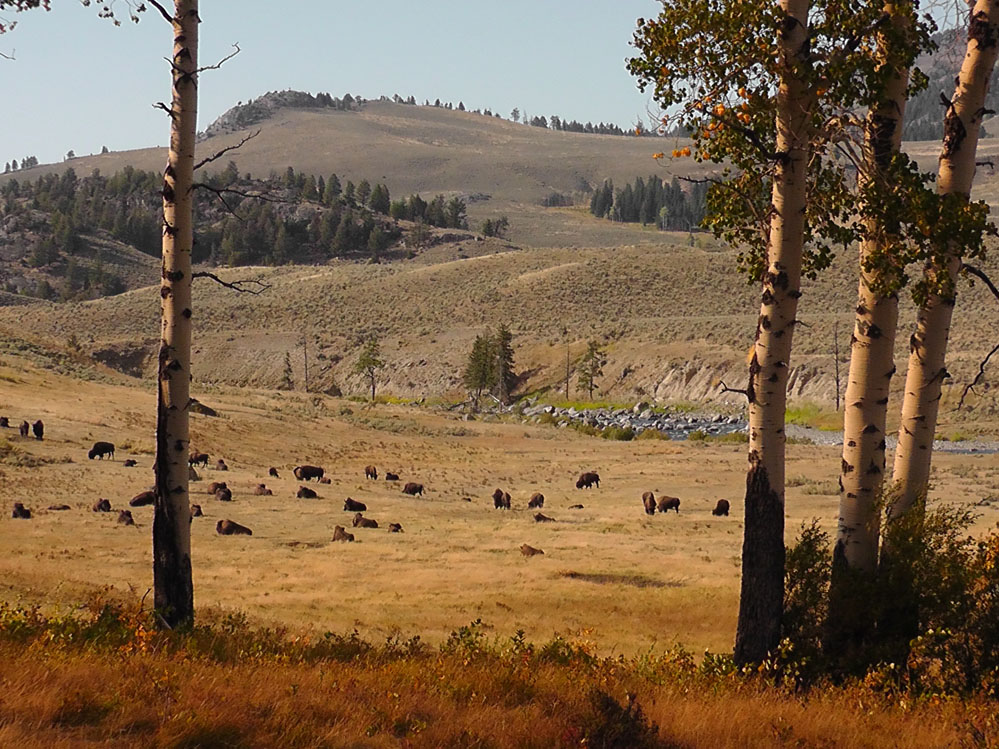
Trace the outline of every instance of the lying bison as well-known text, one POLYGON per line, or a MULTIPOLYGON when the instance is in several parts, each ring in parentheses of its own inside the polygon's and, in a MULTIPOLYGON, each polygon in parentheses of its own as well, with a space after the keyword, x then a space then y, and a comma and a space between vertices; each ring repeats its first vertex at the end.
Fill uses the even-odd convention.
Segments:
POLYGON ((335 542, 354 542, 354 535, 345 531, 344 527, 336 524, 332 539, 335 542))
POLYGON ((256 496, 272 496, 273 494, 272 490, 266 487, 265 483, 260 483, 256 485, 252 493, 256 496))
POLYGON ((386 472, 385 477, 385 481, 399 481, 399 475, 394 473, 386 472))
POLYGON ((543 555, 545 552, 542 550, 531 546, 527 544, 522 544, 520 548, 521 553, 526 557, 531 557, 537 555, 543 555))
POLYGON ((217 461, 215 465, 215 470, 220 471, 229 471, 228 467, 224 460, 220 458, 217 461))
POLYGON ((327 485, 331 484, 331 478, 327 476, 323 477, 319 479, 319 484, 327 484, 327 485))
POLYGON ((367 479, 371 479, 376 480, 378 477, 378 475, 376 467, 372 465, 367 465, 364 470, 365 476, 367 479))
MULTIPOLYGON (((123 463, 124 468, 125 467, 133 467, 137 466, 137 461, 134 459, 126 459, 123 463)), ((194 469, 190 469, 188 470, 192 470, 194 469)))
POLYGON ((642 496, 642 500, 644 507, 645 513, 649 515, 654 515, 656 511, 656 502, 654 493, 650 491, 646 491, 642 496))
POLYGON ((70 505, 64 504, 55 504, 51 505, 46 508, 50 511, 67 511, 71 509, 70 505))
POLYGON ((535 521, 540 523, 543 522, 556 522, 554 518, 545 515, 539 512, 540 513, 535 513, 534 517, 535 521))
POLYGON ((92 505, 92 512, 111 512, 111 504, 109 500, 105 498, 100 498, 92 505))
POLYGON ((31 519, 31 513, 30 509, 26 508, 22 502, 14 502, 11 518, 16 519, 31 519))
POLYGON ((227 502, 232 501, 232 491, 227 487, 223 486, 216 491, 214 496, 217 501, 222 501, 227 502))
POLYGON ((595 485, 599 489, 600 477, 596 472, 585 472, 581 474, 576 483, 576 488, 581 489, 585 488, 588 489, 595 485))
POLYGON ((664 513, 672 509, 678 514, 680 505, 680 500, 678 497, 664 496, 658 500, 658 509, 660 513, 664 513))
POLYGON ((189 456, 189 466, 200 465, 207 468, 209 460, 209 455, 198 451, 192 451, 189 456))
POLYGON ((307 481, 312 479, 321 480, 325 474, 324 468, 318 466, 306 465, 300 465, 293 470, 295 478, 301 481, 307 481))
POLYGON ((724 499, 719 499, 717 502, 715 507, 712 511, 712 515, 717 516, 729 516, 730 505, 729 501, 724 499))
POLYGON ((268 472, 269 476, 275 478, 279 478, 278 470, 274 467, 270 467, 268 472))
POLYGON ((32 431, 36 440, 42 440, 44 432, 44 423, 40 420, 38 420, 32 424, 32 431))
POLYGON ((112 460, 114 457, 115 449, 115 445, 112 443, 104 441, 96 441, 88 453, 88 458, 92 460, 93 458, 103 459, 108 455, 112 460))
POLYGON ((422 497, 424 488, 422 484, 413 482, 407 482, 401 491, 408 495, 414 496, 418 495, 422 497))
POLYGON ((300 486, 297 492, 296 496, 297 498, 314 499, 318 498, 318 494, 310 488, 305 486, 300 486))
POLYGON ((544 494, 537 492, 530 497, 528 504, 528 509, 538 509, 543 508, 545 499, 544 494))
POLYGON ((345 499, 343 509, 344 511, 361 512, 368 510, 366 504, 362 502, 354 500, 349 497, 345 499))
POLYGON ((121 510, 117 519, 117 523, 122 525, 131 526, 135 525, 134 519, 130 510, 121 510))
POLYGON ((226 519, 219 520, 216 526, 216 532, 220 535, 247 535, 252 536, 252 530, 231 520, 226 519))
POLYGON ((404 532, 401 524, 397 523, 390 523, 387 530, 391 533, 399 533, 404 532))
POLYGON ((207 487, 207 493, 214 495, 218 490, 222 489, 227 488, 227 482, 211 482, 207 487))
POLYGON ((376 520, 363 517, 362 513, 358 512, 354 516, 352 522, 353 527, 368 528, 378 528, 378 524, 376 520))
POLYGON ((141 492, 130 499, 129 504, 132 507, 137 507, 151 505, 155 503, 155 492, 151 490, 141 492))
POLYGON ((192 519, 195 517, 203 517, 203 510, 199 504, 192 504, 190 507, 190 515, 192 519))

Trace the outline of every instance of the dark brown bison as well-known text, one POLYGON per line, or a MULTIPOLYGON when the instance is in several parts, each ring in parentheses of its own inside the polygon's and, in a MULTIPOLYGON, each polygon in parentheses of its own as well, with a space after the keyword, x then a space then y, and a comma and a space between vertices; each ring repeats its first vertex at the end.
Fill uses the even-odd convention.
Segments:
POLYGON ((146 490, 148 491, 141 492, 130 499, 129 504, 132 507, 137 507, 151 505, 155 503, 155 492, 151 490, 146 490))
POLYGON ((47 509, 50 511, 67 511, 71 509, 70 505, 62 504, 58 504, 54 505, 50 505, 47 509))
POLYGON ((224 460, 220 458, 217 461, 215 465, 215 470, 220 471, 229 471, 228 467, 224 460))
POLYGON ((206 468, 207 468, 209 460, 209 455, 198 451, 192 451, 189 456, 189 466, 201 465, 206 468))
POLYGON ((664 513, 672 509, 678 514, 680 505, 680 500, 678 497, 664 496, 658 500, 658 509, 660 513, 664 513))
POLYGON ((99 441, 94 443, 93 447, 88 451, 88 458, 92 460, 93 458, 104 459, 107 455, 114 459, 115 448, 114 444, 106 441, 99 441))
POLYGON ((100 498, 92 505, 92 512, 111 512, 111 504, 109 500, 105 498, 100 498))
POLYGON ((376 480, 378 477, 378 475, 376 467, 372 465, 367 465, 364 470, 365 476, 367 479, 371 479, 376 480))
POLYGON ((354 515, 352 522, 353 527, 370 528, 378 528, 378 523, 373 519, 366 518, 359 512, 354 515))
POLYGON ((118 524, 130 526, 135 525, 133 517, 129 510, 121 510, 117 519, 118 524))
POLYGON ((344 527, 336 524, 332 539, 335 542, 354 542, 354 535, 345 531, 344 527))
POLYGON ((191 518, 198 517, 203 517, 203 510, 199 504, 191 504, 190 510, 191 518))
POLYGON ((399 477, 396 473, 386 472, 385 477, 385 481, 398 481, 399 477))
POLYGON ((510 509, 510 495, 497 487, 492 496, 494 503, 494 509, 510 509))
POLYGON ((30 428, 29 422, 25 421, 21 421, 23 422, 19 425, 19 435, 24 438, 28 436, 30 428))
POLYGON ((543 508, 545 499, 544 495, 539 492, 535 492, 530 498, 528 505, 528 509, 538 509, 543 508))
POLYGON ((44 423, 40 420, 38 420, 32 424, 32 431, 36 440, 42 440, 44 432, 44 423))
POLYGON ((233 521, 226 519, 217 521, 216 530, 217 534, 222 535, 247 535, 252 536, 252 530, 233 521))
POLYGON ((270 467, 269 470, 269 476, 275 478, 279 478, 278 470, 274 467, 270 467))
POLYGON ((222 501, 227 502, 232 501, 232 491, 227 487, 220 487, 215 493, 214 498, 218 501, 222 501))
POLYGON ((599 489, 600 477, 596 472, 585 472, 581 474, 576 483, 576 488, 581 489, 585 488, 588 489, 595 485, 599 489))
POLYGON ((409 495, 414 496, 418 495, 422 497, 424 488, 422 484, 413 482, 407 482, 403 488, 402 492, 409 495))
POLYGON ((260 483, 256 485, 252 493, 257 496, 272 496, 273 494, 272 490, 266 487, 265 483, 260 483))
POLYGON ((729 501, 725 499, 719 499, 717 502, 715 507, 712 511, 712 515, 717 516, 729 516, 730 505, 729 501))
POLYGON ((318 494, 310 488, 305 486, 300 486, 296 494, 297 498, 314 499, 318 498, 318 494))
POLYGON ((126 459, 123 463, 124 468, 125 467, 133 467, 137 466, 137 461, 134 459, 126 459))
POLYGON ((7 417, 0 417, 0 428, 8 428, 9 426, 9 418, 7 417))
POLYGON ((531 546, 527 544, 522 544, 520 548, 521 553, 526 557, 531 557, 537 555, 543 555, 545 552, 542 550, 531 546))
POLYGON ((349 497, 345 499, 343 507, 344 511, 361 512, 368 510, 366 504, 362 502, 354 500, 349 497))
POLYGON ((650 491, 646 491, 642 496, 642 500, 646 514, 650 515, 654 515, 656 511, 656 502, 654 493, 650 491))
POLYGON ((545 515, 539 512, 540 513, 535 513, 534 518, 536 522, 556 522, 554 518, 545 515))
POLYGON ((391 533, 399 533, 404 531, 400 523, 390 523, 387 530, 391 533))
POLYGON ((306 481, 313 479, 319 480, 322 479, 325 474, 324 468, 318 466, 306 465, 302 465, 295 468, 293 472, 297 480, 306 481))
POLYGON ((324 484, 328 485, 331 484, 331 478, 327 476, 323 477, 319 479, 319 484, 324 484))
POLYGON ((11 517, 15 519, 31 519, 31 511, 20 502, 14 502, 13 508, 11 517))
POLYGON ((569 505, 568 509, 573 509, 575 510, 584 509, 584 505, 580 504, 569 505))
POLYGON ((222 489, 227 488, 227 482, 211 482, 207 488, 207 493, 214 495, 218 490, 222 489))

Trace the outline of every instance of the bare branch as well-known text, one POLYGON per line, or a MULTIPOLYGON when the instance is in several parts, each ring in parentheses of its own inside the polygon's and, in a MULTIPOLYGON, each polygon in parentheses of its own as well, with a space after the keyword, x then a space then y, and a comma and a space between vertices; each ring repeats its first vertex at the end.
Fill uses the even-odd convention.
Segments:
POLYGON ((158 102, 153 104, 153 108, 160 109, 167 113, 172 119, 176 119, 176 114, 169 106, 162 102, 158 102))
POLYGON ((209 163, 213 162, 217 160, 227 153, 238 149, 247 142, 260 134, 261 130, 259 129, 254 132, 244 137, 236 144, 223 148, 211 156, 204 159, 196 163, 194 167, 195 171, 209 163))
POLYGON ((203 278, 208 278, 224 287, 228 288, 239 293, 244 293, 256 295, 260 294, 272 287, 271 286, 259 280, 251 279, 244 279, 228 282, 223 280, 213 273, 206 271, 199 271, 192 274, 192 279, 203 278), (245 288, 250 284, 254 284, 259 288, 245 288))
POLYGON ((12 51, 10 55, 0 52, 0 58, 1 58, 9 60, 15 60, 15 54, 16 50, 12 49, 12 51))
POLYGON ((999 344, 997 344, 979 364, 979 370, 973 381, 965 386, 958 404, 954 410, 957 411, 963 407, 966 397, 981 380, 984 376, 986 367, 992 356, 999 352, 999 344))
POLYGON ((144 0, 147 2, 159 11, 159 12, 167 22, 172 24, 174 19, 160 3, 155 0, 144 0))
POLYGON ((982 280, 986 285, 994 296, 999 300, 999 290, 984 271, 974 266, 962 263, 962 269, 982 280))
POLYGON ((210 70, 216 70, 220 69, 222 65, 240 53, 240 48, 237 42, 232 45, 234 47, 234 51, 221 59, 216 64, 198 68, 195 72, 195 74, 210 70))
POLYGON ((723 381, 719 381, 721 388, 721 393, 726 393, 730 392, 744 395, 748 401, 750 398, 749 389, 743 389, 731 388, 726 385, 723 381))

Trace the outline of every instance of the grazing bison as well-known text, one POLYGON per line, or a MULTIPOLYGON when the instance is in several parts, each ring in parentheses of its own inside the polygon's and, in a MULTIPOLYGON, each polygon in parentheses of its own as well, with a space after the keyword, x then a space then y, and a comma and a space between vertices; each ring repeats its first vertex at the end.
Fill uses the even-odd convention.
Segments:
POLYGON ((535 513, 534 518, 536 522, 556 522, 554 518, 545 515, 539 512, 540 513, 535 513))
POLYGON ((29 435, 30 426, 27 421, 23 421, 19 427, 19 433, 21 437, 25 438, 29 435))
POLYGON ((198 517, 203 517, 203 512, 201 506, 198 504, 192 504, 190 507, 191 518, 198 517))
POLYGON ((9 426, 9 418, 7 417, 0 417, 0 428, 8 428, 9 426))
POLYGON ((192 451, 189 456, 189 466, 201 465, 206 468, 207 468, 209 460, 209 455, 198 451, 192 451))
POLYGON ((227 488, 227 482, 211 482, 207 488, 207 493, 214 495, 218 490, 222 489, 227 488))
POLYGON ((391 473, 385 472, 385 481, 399 481, 399 473, 391 473))
POLYGON ((217 501, 223 501, 227 502, 232 501, 232 494, 231 490, 227 487, 221 487, 216 491, 214 496, 217 501))
POLYGON ((62 504, 58 504, 54 505, 50 505, 47 509, 50 511, 66 511, 71 509, 70 505, 62 504))
POLYGON ((520 546, 520 550, 522 554, 526 557, 531 557, 537 555, 543 555, 545 552, 542 550, 531 546, 525 543, 520 546))
POLYGON ((32 431, 36 440, 43 440, 44 426, 42 420, 38 420, 32 424, 32 431))
POLYGON ((361 512, 368 510, 366 504, 362 502, 354 500, 349 497, 344 500, 344 511, 361 512))
POLYGON ((275 478, 279 478, 278 470, 274 467, 270 467, 268 472, 269 476, 275 478))
POLYGON ((222 535, 247 535, 252 536, 252 530, 233 521, 226 519, 217 521, 216 530, 217 534, 222 535))
POLYGON ((730 505, 729 501, 724 499, 719 499, 717 502, 715 507, 712 511, 712 515, 717 516, 729 516, 730 505))
POLYGON ((353 527, 370 528, 378 528, 378 523, 374 519, 364 518, 362 514, 359 512, 354 515, 352 522, 353 527))
POLYGON ((538 509, 543 508, 545 499, 544 494, 537 492, 530 497, 528 504, 528 509, 538 509))
POLYGON ((510 495, 497 487, 492 496, 494 503, 494 509, 510 509, 510 495))
POLYGON ((318 498, 318 494, 310 488, 305 486, 300 486, 298 491, 296 495, 298 497, 296 498, 314 499, 318 498))
POLYGON ((92 509, 93 512, 111 512, 111 504, 109 500, 105 498, 100 498, 93 504, 92 509))
POLYGON ((581 489, 585 488, 588 489, 595 485, 599 489, 600 477, 596 472, 585 472, 581 474, 576 483, 576 488, 581 489))
POLYGON ((295 478, 301 481, 307 481, 312 479, 321 480, 325 474, 324 468, 310 465, 300 465, 293 470, 295 478))
POLYGON ((390 523, 387 530, 391 533, 399 533, 404 531, 400 523, 390 523))
POLYGON ((272 490, 266 487, 265 483, 259 483, 254 489, 253 494, 257 496, 272 496, 273 494, 272 490))
POLYGON ((139 493, 129 500, 129 505, 132 507, 136 507, 150 505, 154 504, 155 500, 155 491, 150 490, 139 493))
POLYGON ((228 471, 228 467, 224 460, 220 458, 217 461, 215 465, 215 470, 220 471, 228 471))
POLYGON ((126 459, 123 463, 124 468, 125 467, 133 467, 137 466, 137 461, 134 459, 126 459))
POLYGON ((88 451, 88 458, 92 460, 96 457, 96 458, 104 460, 105 456, 110 456, 113 460, 115 451, 115 445, 112 443, 104 441, 99 441, 94 443, 93 447, 88 451))
POLYGON ((20 502, 14 502, 11 518, 16 519, 31 519, 31 511, 20 502))
POLYGON ((680 501, 678 497, 664 496, 658 500, 658 509, 660 513, 664 513, 671 509, 675 511, 678 515, 679 511, 680 501))
POLYGON ((656 502, 654 493, 650 491, 646 491, 642 496, 642 500, 646 514, 650 515, 654 515, 656 511, 656 502))
POLYGON ((403 488, 402 492, 409 495, 414 496, 418 495, 422 497, 424 488, 422 484, 413 482, 407 482, 403 488))
POLYGON ((354 542, 354 535, 345 531, 344 527, 336 524, 332 539, 335 542, 354 542))
POLYGON ((378 475, 376 467, 372 465, 367 465, 364 470, 366 478, 376 480, 378 477, 378 475))
POLYGON ((135 525, 133 517, 129 510, 121 510, 117 519, 117 523, 122 525, 131 526, 135 525))

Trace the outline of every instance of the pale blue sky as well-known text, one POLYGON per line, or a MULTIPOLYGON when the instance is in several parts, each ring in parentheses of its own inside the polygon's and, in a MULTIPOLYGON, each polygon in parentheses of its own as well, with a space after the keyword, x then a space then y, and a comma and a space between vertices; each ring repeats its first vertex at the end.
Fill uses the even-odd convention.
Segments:
MULTIPOLYGON (((489 108, 507 118, 513 106, 532 114, 631 125, 640 116, 646 119, 649 103, 623 65, 637 17, 656 15, 662 4, 653 0, 377 0, 283 0, 201 0, 201 65, 213 63, 239 42, 243 52, 218 71, 203 74, 200 85, 199 130, 232 105, 269 91, 289 88, 340 95, 347 92, 370 98, 391 94, 465 103, 467 109, 489 108)), ((100 151, 101 145, 120 150, 166 143, 166 116, 150 106, 169 97, 170 28, 154 9, 146 12, 138 26, 125 19, 119 29, 97 18, 95 8, 82 8, 77 0, 54 0, 52 12, 37 10, 17 15, 18 28, 0 38, 0 52, 15 53, 16 61, 0 60, 0 162, 35 154, 43 162, 60 161, 70 148, 80 155, 100 151)))

